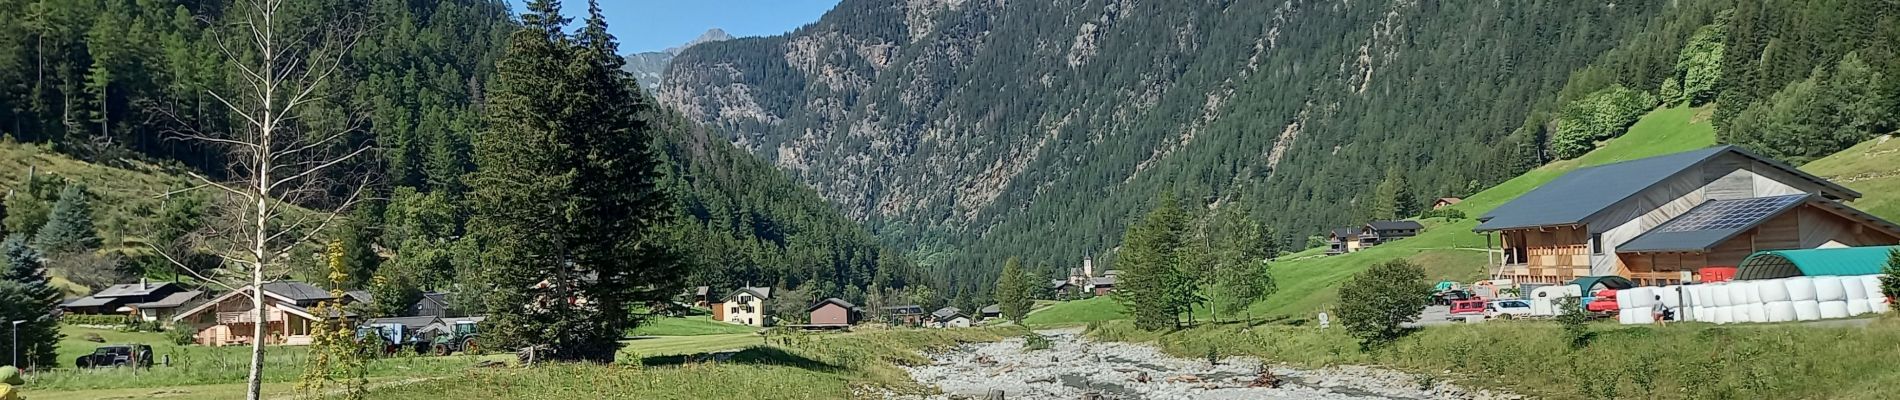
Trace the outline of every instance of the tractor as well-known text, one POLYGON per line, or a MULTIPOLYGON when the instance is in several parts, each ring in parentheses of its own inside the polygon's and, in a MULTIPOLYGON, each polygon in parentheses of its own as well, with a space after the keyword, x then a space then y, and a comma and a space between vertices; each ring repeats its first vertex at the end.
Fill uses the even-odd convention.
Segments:
POLYGON ((356 331, 356 339, 361 343, 367 343, 364 349, 371 351, 371 355, 388 356, 397 354, 406 347, 410 347, 419 354, 426 350, 427 343, 417 340, 409 333, 404 325, 392 323, 360 325, 356 331))
POLYGON ((448 332, 436 335, 431 346, 435 354, 442 355, 449 355, 459 352, 467 354, 479 354, 480 350, 476 322, 470 321, 462 321, 453 323, 448 332))

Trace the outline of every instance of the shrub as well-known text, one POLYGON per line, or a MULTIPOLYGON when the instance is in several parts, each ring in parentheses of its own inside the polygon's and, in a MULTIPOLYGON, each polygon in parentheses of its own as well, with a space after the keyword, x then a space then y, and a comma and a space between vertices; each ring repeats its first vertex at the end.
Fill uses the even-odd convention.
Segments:
POLYGON ((1889 259, 1884 269, 1884 276, 1880 277, 1881 288, 1886 297, 1890 299, 1900 299, 1900 249, 1896 249, 1890 252, 1889 259))
POLYGON ((194 334, 191 329, 175 329, 164 331, 164 336, 167 341, 173 344, 181 346, 190 345, 195 343, 195 339, 194 334))
POLYGON ((1027 332, 1024 336, 1025 340, 1023 350, 1028 351, 1045 350, 1053 347, 1053 342, 1046 337, 1034 332, 1027 332))
POLYGON ((1607 140, 1621 135, 1644 114, 1659 104, 1656 97, 1646 92, 1628 89, 1619 85, 1595 92, 1566 105, 1556 121, 1556 132, 1551 136, 1550 150, 1557 159, 1567 159, 1577 157, 1594 149, 1597 141, 1607 140))
POLYGON ((1405 260, 1395 260, 1375 265, 1352 277, 1339 290, 1338 316, 1347 332, 1359 340, 1361 346, 1369 348, 1388 343, 1404 335, 1407 331, 1401 325, 1417 320, 1421 310, 1428 305, 1431 286, 1425 280, 1425 275, 1420 267, 1405 260))
POLYGON ((1563 336, 1572 349, 1581 349, 1588 346, 1593 335, 1588 326, 1590 316, 1579 304, 1579 298, 1564 298, 1557 301, 1557 305, 1560 309, 1560 313, 1557 319, 1560 325, 1563 336))
POLYGON ((70 314, 61 315, 61 322, 66 324, 73 325, 108 326, 122 326, 129 323, 129 318, 123 315, 70 314))
POLYGON ((1428 210, 1421 213, 1419 217, 1421 219, 1436 218, 1441 217, 1450 220, 1460 220, 1468 218, 1462 210, 1446 208, 1447 209, 1440 209, 1428 210))

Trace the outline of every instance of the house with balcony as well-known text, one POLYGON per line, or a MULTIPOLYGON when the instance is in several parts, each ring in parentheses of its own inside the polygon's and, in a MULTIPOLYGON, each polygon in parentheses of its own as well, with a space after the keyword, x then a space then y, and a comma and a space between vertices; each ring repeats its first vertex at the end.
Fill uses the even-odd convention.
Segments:
POLYGON ((1416 221, 1410 220, 1396 220, 1392 221, 1372 221, 1361 227, 1359 237, 1360 247, 1368 247, 1395 240, 1416 236, 1424 229, 1423 225, 1416 221))
POLYGON ((1699 281, 1703 267, 1734 267, 1756 251, 1900 244, 1900 226, 1842 203, 1862 197, 1860 193, 1736 146, 1726 145, 1575 170, 1483 215, 1474 231, 1484 233, 1493 248, 1493 278, 1535 284, 1555 284, 1586 276, 1622 276, 1645 286, 1699 281))
POLYGON ((766 307, 766 303, 770 299, 771 287, 743 287, 725 296, 721 302, 712 304, 714 320, 736 324, 760 327, 772 326, 773 322, 766 307))
POLYGON ((204 298, 204 292, 189 289, 179 284, 168 282, 151 282, 141 279, 138 283, 114 284, 89 296, 68 301, 59 305, 62 311, 73 314, 129 315, 141 321, 168 321, 182 307, 204 298))
POLYGON ((261 290, 246 286, 213 298, 204 303, 177 314, 172 319, 176 329, 187 329, 193 332, 196 343, 208 346, 241 345, 260 341, 272 345, 309 345, 312 339, 310 333, 316 324, 328 317, 348 315, 339 309, 331 311, 331 315, 320 316, 311 310, 320 303, 334 301, 342 305, 349 302, 347 297, 339 299, 324 290, 305 283, 292 281, 279 281, 263 284, 261 290), (252 295, 263 297, 265 316, 260 322, 252 301, 252 295), (261 323, 266 332, 263 338, 254 337, 254 328, 261 323))
POLYGON ((1362 234, 1361 228, 1355 227, 1343 227, 1334 229, 1328 235, 1329 247, 1325 254, 1329 255, 1339 255, 1359 251, 1362 246, 1360 239, 1362 234))

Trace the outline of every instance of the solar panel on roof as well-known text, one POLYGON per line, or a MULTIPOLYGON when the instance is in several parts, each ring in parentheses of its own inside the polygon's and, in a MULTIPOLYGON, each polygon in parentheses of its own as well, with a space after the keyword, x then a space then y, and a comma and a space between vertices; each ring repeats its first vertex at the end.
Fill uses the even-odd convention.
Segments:
POLYGON ((1773 213, 1806 198, 1806 194, 1731 200, 1711 201, 1670 222, 1667 226, 1661 227, 1658 232, 1682 232, 1739 229, 1769 216, 1773 213))

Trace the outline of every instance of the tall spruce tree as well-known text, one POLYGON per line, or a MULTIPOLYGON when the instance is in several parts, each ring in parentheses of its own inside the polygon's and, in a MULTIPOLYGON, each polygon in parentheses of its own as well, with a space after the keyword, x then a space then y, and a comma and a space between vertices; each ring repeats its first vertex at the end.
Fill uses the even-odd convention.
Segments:
MULTIPOLYGON (((29 245, 23 235, 14 235, 0 244, 0 280, 0 323, 11 329, 10 321, 26 321, 18 326, 17 334, 19 338, 19 353, 23 366, 53 367, 57 362, 56 357, 57 345, 62 335, 58 331, 57 320, 52 317, 52 312, 59 302, 60 294, 45 273, 42 256, 29 245)), ((0 342, 0 353, 10 357, 15 352, 12 341, 0 342)))
POLYGON ((1018 258, 1010 257, 1005 263, 997 282, 998 287, 996 296, 1001 313, 1004 318, 1020 324, 1032 305, 1031 292, 1034 280, 1031 275, 1024 271, 1018 258))
POLYGON ((1179 317, 1192 302, 1194 287, 1179 264, 1181 249, 1185 241, 1186 215, 1172 195, 1166 195, 1154 210, 1127 231, 1122 248, 1118 254, 1117 267, 1120 271, 1114 297, 1129 309, 1138 328, 1151 331, 1179 327, 1179 317))
POLYGON ((101 243, 93 219, 93 215, 88 193, 82 185, 73 182, 61 190, 58 200, 52 208, 45 225, 40 228, 34 238, 34 244, 43 252, 53 255, 62 255, 78 253, 97 249, 101 243))
POLYGON ((482 279, 493 292, 487 297, 491 337, 500 347, 548 346, 558 359, 610 361, 617 350, 620 334, 635 323, 630 307, 645 301, 664 299, 677 288, 681 271, 669 260, 657 228, 667 215, 666 198, 656 187, 658 164, 651 150, 651 128, 641 120, 643 103, 629 74, 625 73, 597 4, 591 4, 587 24, 575 38, 566 35, 558 1, 538 0, 529 4, 523 28, 511 35, 489 95, 489 131, 475 142, 477 170, 472 180, 474 208, 471 231, 482 244, 482 279))

